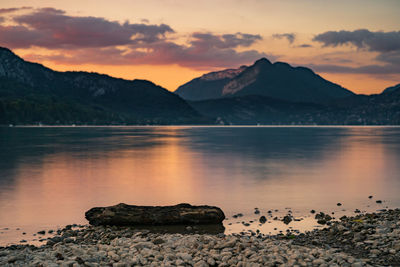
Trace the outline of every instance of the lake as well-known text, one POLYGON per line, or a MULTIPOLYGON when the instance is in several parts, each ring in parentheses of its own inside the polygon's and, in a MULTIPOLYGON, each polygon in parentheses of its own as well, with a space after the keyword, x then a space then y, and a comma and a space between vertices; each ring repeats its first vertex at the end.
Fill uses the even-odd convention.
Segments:
POLYGON ((41 230, 57 229, 71 223, 86 224, 84 212, 94 206, 106 206, 122 203, 141 205, 171 205, 181 203, 216 205, 222 208, 228 219, 224 224, 226 233, 231 233, 258 229, 265 233, 277 233, 291 227, 302 231, 313 229, 317 224, 309 210, 336 212, 333 216, 352 215, 357 208, 363 211, 374 211, 379 209, 400 207, 400 128, 396 127, 170 127, 0 127, 0 245, 16 243, 23 239, 29 242, 37 242, 41 237, 32 235, 41 230), (301 220, 287 225, 272 218, 281 217, 289 212, 301 220), (260 215, 267 215, 268 210, 273 211, 266 224, 252 223, 248 228, 242 222, 257 221, 260 215), (231 215, 243 213, 243 217, 235 219, 231 215), (256 207, 260 210, 261 214, 253 214, 256 207), (382 200, 383 204, 377 204, 375 200, 382 200), (339 201, 343 206, 336 206, 339 201))

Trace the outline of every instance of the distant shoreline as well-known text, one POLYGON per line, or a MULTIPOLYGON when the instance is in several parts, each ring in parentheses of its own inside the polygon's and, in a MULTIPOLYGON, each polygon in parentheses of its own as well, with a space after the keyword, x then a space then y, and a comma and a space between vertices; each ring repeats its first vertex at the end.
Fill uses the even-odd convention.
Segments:
POLYGON ((169 125, 159 124, 161 125, 15 125, 11 126, 5 125, 0 125, 0 127, 5 128, 100 128, 111 127, 120 128, 118 127, 133 128, 139 127, 141 128, 164 127, 176 127, 211 128, 347 128, 351 127, 364 128, 400 128, 400 125, 212 125, 214 124, 206 125, 169 125))

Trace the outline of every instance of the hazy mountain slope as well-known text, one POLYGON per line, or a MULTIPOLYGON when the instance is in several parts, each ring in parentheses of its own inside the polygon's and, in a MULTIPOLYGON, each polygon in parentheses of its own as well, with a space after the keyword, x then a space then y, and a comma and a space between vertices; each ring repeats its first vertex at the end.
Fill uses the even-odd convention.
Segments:
POLYGON ((353 95, 345 98, 337 99, 328 103, 320 104, 292 102, 270 98, 262 96, 238 96, 207 100, 189 102, 191 106, 203 114, 210 117, 214 117, 217 123, 228 124, 260 124, 275 125, 284 124, 289 125, 293 124, 298 125, 384 125, 400 125, 400 90, 394 90, 396 91, 384 93, 377 95, 353 95))
POLYGON ((390 87, 386 88, 383 92, 383 93, 387 93, 396 91, 396 90, 400 89, 400 84, 397 84, 397 85, 390 87))
POLYGON ((122 123, 137 124, 158 123, 162 124, 181 123, 192 123, 205 122, 204 118, 195 111, 180 97, 148 81, 140 80, 129 81, 95 73, 79 72, 57 72, 38 64, 27 62, 17 56, 7 49, 0 48, 0 123, 7 123, 88 123, 92 124, 105 123, 122 123))
POLYGON ((312 124, 312 114, 316 113, 319 110, 324 109, 324 107, 320 105, 309 103, 294 103, 262 96, 248 95, 250 96, 234 97, 229 97, 217 99, 188 102, 198 111, 206 116, 216 118, 216 123, 231 124, 243 124, 247 125, 262 124, 312 124))
POLYGON ((229 69, 221 71, 208 73, 200 77, 196 78, 185 84, 180 87, 174 92, 183 98, 187 100, 199 100, 219 98, 221 97, 224 86, 226 84, 233 78, 239 74, 247 68, 245 65, 237 69, 229 69))

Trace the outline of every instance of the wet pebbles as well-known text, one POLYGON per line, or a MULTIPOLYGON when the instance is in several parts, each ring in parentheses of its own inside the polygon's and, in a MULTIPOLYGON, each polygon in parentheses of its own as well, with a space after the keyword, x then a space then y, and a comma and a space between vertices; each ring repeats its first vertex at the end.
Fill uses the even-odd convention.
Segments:
MULTIPOLYGON (((289 233, 271 236, 258 233, 254 234, 213 235, 209 234, 163 234, 123 227, 86 227, 74 230, 67 226, 54 237, 48 239, 47 244, 41 247, 37 247, 26 245, 15 245, 0 249, 0 266, 113 266, 117 267, 130 266, 283 266, 389 266, 400 266, 400 209, 368 214, 360 214, 354 217, 342 217, 338 222, 331 218, 329 227, 300 234, 289 233)), ((329 219, 324 215, 319 214, 323 220, 329 219)))

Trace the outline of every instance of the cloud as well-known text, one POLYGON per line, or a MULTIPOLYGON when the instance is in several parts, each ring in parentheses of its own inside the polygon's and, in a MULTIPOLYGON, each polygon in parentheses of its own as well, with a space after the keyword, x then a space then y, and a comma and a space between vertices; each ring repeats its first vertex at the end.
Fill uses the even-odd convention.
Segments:
POLYGON ((295 41, 296 37, 297 36, 293 33, 284 33, 282 34, 273 34, 272 37, 276 39, 287 39, 290 44, 291 44, 295 41))
POLYGON ((31 7, 21 7, 19 8, 0 8, 0 14, 4 14, 11 13, 22 10, 31 9, 33 8, 31 7))
POLYGON ((148 64, 161 65, 176 64, 195 69, 202 69, 222 67, 230 67, 249 63, 267 55, 249 48, 255 43, 263 39, 260 35, 237 32, 232 34, 216 34, 209 32, 195 32, 184 35, 177 34, 169 25, 164 24, 154 25, 143 19, 138 23, 111 21, 101 17, 81 16, 71 16, 62 10, 51 8, 41 8, 11 17, 12 25, 2 25, 0 20, 0 44, 12 49, 21 48, 39 47, 51 50, 44 55, 32 54, 28 55, 26 59, 36 61, 50 61, 60 64, 88 64, 111 65, 133 65, 148 64), (183 36, 187 39, 186 43, 179 43, 175 41, 183 36))
POLYGON ((377 75, 386 74, 399 74, 400 72, 400 65, 369 65, 357 67, 351 67, 331 64, 310 64, 307 66, 318 72, 327 73, 342 73, 365 74, 373 74, 371 75, 379 74, 377 75))
POLYGON ((247 50, 239 52, 233 49, 239 47, 248 47, 256 41, 261 39, 261 36, 239 33, 227 35, 217 35, 209 33, 204 34, 198 33, 193 33, 188 44, 184 45, 179 45, 171 42, 157 43, 150 45, 151 50, 144 54, 141 54, 136 51, 129 54, 134 60, 141 62, 152 62, 155 64, 176 64, 187 67, 199 69, 213 67, 231 67, 237 65, 247 64, 267 55, 265 53, 261 53, 255 50, 247 50))
POLYGON ((249 47, 257 41, 262 39, 260 35, 256 35, 239 33, 233 34, 215 35, 211 33, 204 33, 196 32, 192 34, 192 39, 190 42, 192 46, 200 50, 206 50, 210 48, 214 48, 225 49, 241 47, 249 47))
POLYGON ((295 47, 302 48, 307 48, 314 47, 310 44, 302 44, 295 47))
MULTIPOLYGON (((254 36, 240 33, 236 33, 228 38, 224 35, 216 35, 209 33, 193 33, 188 44, 183 45, 168 41, 160 41, 149 44, 138 44, 123 48, 107 47, 109 48, 91 48, 83 50, 69 51, 52 55, 28 55, 27 59, 35 61, 41 61, 45 60, 54 62, 60 64, 86 64, 84 63, 111 65, 137 65, 146 64, 163 65, 176 64, 185 67, 202 70, 209 68, 215 68, 230 67, 249 63, 267 55, 254 50, 248 50, 239 52, 233 49, 240 46, 246 47, 260 38, 254 36)), ((270 55, 269 57, 275 59, 275 57, 270 55)))
POLYGON ((372 32, 366 29, 359 29, 361 30, 349 31, 330 31, 319 34, 314 37, 313 41, 319 42, 326 46, 330 46, 334 47, 342 45, 353 45, 361 49, 365 49, 369 51, 381 52, 383 53, 395 51, 400 51, 400 31, 384 32, 379 31, 377 32, 372 32))
POLYGON ((376 74, 400 74, 400 31, 384 32, 381 31, 373 32, 366 29, 359 29, 361 30, 349 31, 330 31, 319 34, 314 37, 313 41, 322 43, 324 47, 334 47, 346 45, 351 45, 357 48, 370 52, 379 53, 374 59, 384 64, 382 65, 368 65, 357 67, 352 67, 337 65, 323 65, 314 65, 314 68, 322 72, 343 73, 353 73, 376 74))
POLYGON ((162 38, 168 33, 174 32, 170 26, 163 24, 157 25, 141 24, 133 24, 126 22, 122 24, 116 21, 110 21, 103 18, 95 17, 84 17, 70 16, 66 15, 64 11, 52 8, 43 8, 27 14, 15 16, 12 18, 16 25, 8 26, 0 25, 0 44, 6 46, 13 48, 28 48, 34 46, 42 47, 50 49, 69 48, 103 47, 133 44, 142 42, 147 43, 154 42, 162 38))
POLYGON ((394 52, 383 53, 379 54, 376 58, 376 60, 390 64, 395 65, 400 65, 400 51, 392 51, 394 52))

